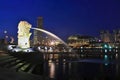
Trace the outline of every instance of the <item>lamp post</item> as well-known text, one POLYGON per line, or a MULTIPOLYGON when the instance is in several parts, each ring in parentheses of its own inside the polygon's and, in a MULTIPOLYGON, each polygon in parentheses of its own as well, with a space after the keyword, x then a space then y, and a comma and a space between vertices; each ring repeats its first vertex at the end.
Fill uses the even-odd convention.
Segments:
POLYGON ((7 44, 7 38, 8 40, 7 31, 6 29, 4 32, 4 34, 5 38, 4 36, 5 42, 3 43, 7 44))

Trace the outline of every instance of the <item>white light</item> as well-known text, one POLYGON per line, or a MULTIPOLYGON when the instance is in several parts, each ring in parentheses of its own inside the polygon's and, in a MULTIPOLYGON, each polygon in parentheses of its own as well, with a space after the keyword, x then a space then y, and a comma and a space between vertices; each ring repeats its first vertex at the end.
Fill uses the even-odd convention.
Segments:
POLYGON ((41 47, 39 45, 38 50, 41 50, 41 47))
POLYGON ((6 29, 4 32, 5 33, 7 33, 6 29))
POLYGON ((17 46, 15 45, 8 45, 7 48, 9 50, 11 50, 15 48, 17 46))
POLYGON ((79 47, 82 49, 84 47, 79 47))
POLYGON ((116 57, 118 57, 118 54, 116 54, 116 57))
POLYGON ((21 52, 23 50, 19 48, 15 48, 11 50, 13 51, 11 52, 21 52))
POLYGON ((105 52, 107 52, 107 49, 105 49, 105 52))
POLYGON ((24 52, 34 52, 33 49, 29 48, 24 50, 22 51, 24 52))

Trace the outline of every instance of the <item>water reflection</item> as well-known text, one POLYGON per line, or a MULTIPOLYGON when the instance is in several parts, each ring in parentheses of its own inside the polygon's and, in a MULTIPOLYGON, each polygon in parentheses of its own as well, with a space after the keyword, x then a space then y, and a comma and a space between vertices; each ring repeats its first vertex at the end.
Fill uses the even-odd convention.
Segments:
POLYGON ((50 61, 49 62, 49 74, 50 78, 54 78, 55 76, 55 63, 54 63, 50 61))
POLYGON ((120 80, 120 68, 119 70, 120 66, 120 65, 119 61, 120 63, 119 55, 117 54, 113 55, 107 54, 103 55, 102 55, 98 58, 81 58, 74 60, 76 61, 71 61, 70 59, 70 61, 66 59, 59 58, 55 60, 52 59, 48 61, 48 65, 45 66, 47 67, 43 67, 47 70, 45 71, 48 72, 48 76, 53 79, 56 80, 120 80), (118 77, 119 79, 117 79, 118 77), (46 69, 47 68, 49 69, 46 69))
POLYGON ((115 55, 116 59, 118 59, 118 54, 115 55))

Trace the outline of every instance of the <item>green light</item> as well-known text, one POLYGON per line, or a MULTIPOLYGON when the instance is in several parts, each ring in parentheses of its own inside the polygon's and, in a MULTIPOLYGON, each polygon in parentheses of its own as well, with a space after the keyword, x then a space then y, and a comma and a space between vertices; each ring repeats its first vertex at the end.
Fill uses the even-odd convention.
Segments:
POLYGON ((103 56, 105 57, 103 58, 108 59, 108 56, 106 55, 103 56))
POLYGON ((109 46, 110 49, 113 47, 109 46))
POLYGON ((105 48, 109 47, 105 44, 104 47, 105 48))

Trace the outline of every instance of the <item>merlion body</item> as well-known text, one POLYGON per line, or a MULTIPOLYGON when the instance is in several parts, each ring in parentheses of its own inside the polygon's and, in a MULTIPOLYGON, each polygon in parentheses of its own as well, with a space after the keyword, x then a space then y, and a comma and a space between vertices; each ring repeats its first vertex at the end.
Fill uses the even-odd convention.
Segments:
POLYGON ((29 48, 30 46, 30 39, 31 33, 30 32, 31 24, 27 23, 29 22, 24 21, 20 21, 18 25, 18 46, 21 48, 29 48))

